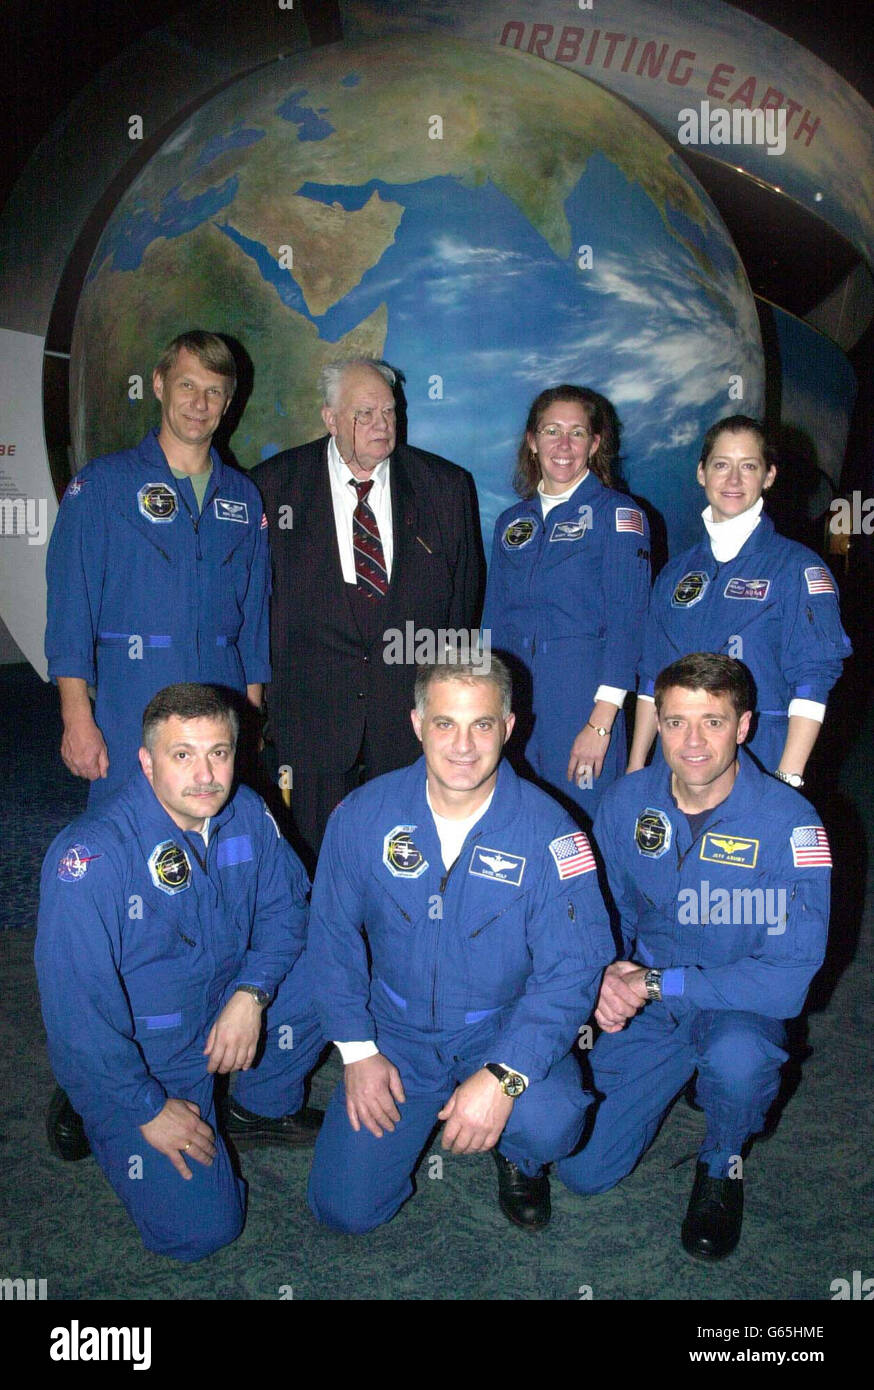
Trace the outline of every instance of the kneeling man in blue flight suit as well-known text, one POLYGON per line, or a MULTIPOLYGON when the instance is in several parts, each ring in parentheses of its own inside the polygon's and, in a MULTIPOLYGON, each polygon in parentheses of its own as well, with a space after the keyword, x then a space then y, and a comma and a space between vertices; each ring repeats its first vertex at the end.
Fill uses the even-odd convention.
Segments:
POLYGON ((236 1142, 312 1143, 322 1117, 302 1107, 305 1079, 323 1045, 301 956, 307 922, 307 876, 258 795, 242 785, 232 794, 238 716, 223 694, 214 687, 184 684, 169 687, 152 698, 144 713, 140 772, 112 799, 76 820, 53 842, 43 865, 36 959, 51 1065, 80 1114, 97 1161, 133 1219, 147 1248, 191 1263, 235 1239, 245 1222, 245 1184, 234 1175, 225 1142, 215 1131, 214 1075, 239 1070, 229 1129, 236 1142), (266 1023, 263 1054, 253 1067, 266 1023))
POLYGON ((759 1132, 778 1089, 784 1050, 784 1021, 800 1013, 811 980, 824 959, 828 921, 831 856, 826 833, 814 808, 793 789, 763 773, 741 746, 750 726, 752 699, 745 668, 728 656, 698 652, 663 669, 654 686, 663 759, 618 781, 605 795, 593 827, 621 922, 626 954, 605 972, 595 1018, 603 1030, 590 1056, 596 1088, 603 1094, 591 1137, 581 1152, 558 1165, 566 1185, 583 1194, 606 1192, 630 1172, 653 1139, 673 1099, 697 1070, 697 1097, 707 1122, 681 1238, 689 1255, 714 1261, 731 1253, 740 1238, 743 1207, 742 1152, 750 1137, 759 1132))
POLYGON ((424 666, 416 677, 413 722, 425 758, 354 791, 332 812, 313 888, 309 947, 314 990, 325 1036, 336 1041, 346 1067, 317 1142, 309 1188, 310 1207, 319 1221, 342 1232, 364 1233, 391 1219, 413 1190, 412 1173, 437 1121, 444 1121, 443 1148, 458 1155, 492 1150, 498 1169, 500 1207, 509 1220, 531 1231, 544 1227, 551 1216, 546 1165, 571 1151, 579 1139, 591 1096, 584 1091, 571 1045, 591 1011, 602 971, 616 953, 589 843, 558 803, 518 777, 500 755, 513 726, 509 672, 494 656, 490 665, 424 666))

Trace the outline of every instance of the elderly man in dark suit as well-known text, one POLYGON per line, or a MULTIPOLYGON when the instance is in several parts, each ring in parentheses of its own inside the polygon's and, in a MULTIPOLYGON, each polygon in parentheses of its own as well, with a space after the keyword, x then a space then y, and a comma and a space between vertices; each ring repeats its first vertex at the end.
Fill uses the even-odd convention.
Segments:
POLYGON ((411 653, 419 640, 439 644, 445 631, 469 633, 479 619, 484 563, 473 480, 467 472, 442 458, 396 443, 395 372, 370 358, 326 365, 320 377, 326 437, 279 454, 256 468, 252 475, 263 496, 273 556, 273 590, 271 620, 273 678, 268 697, 270 724, 281 767, 280 784, 291 787, 292 814, 302 843, 314 863, 330 811, 359 781, 394 770, 417 758, 418 749, 408 720, 415 673, 411 653), (404 660, 399 660, 399 634, 404 635, 404 660))

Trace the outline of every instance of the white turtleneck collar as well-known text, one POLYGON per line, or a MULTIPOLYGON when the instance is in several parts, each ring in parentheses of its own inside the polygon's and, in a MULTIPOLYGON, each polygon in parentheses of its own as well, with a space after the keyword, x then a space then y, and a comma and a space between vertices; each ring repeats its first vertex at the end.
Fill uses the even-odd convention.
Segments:
POLYGON ((755 504, 740 514, 722 522, 714 522, 712 518, 712 509, 709 503, 702 513, 702 518, 710 538, 712 552, 717 562, 722 563, 734 559, 759 522, 763 506, 763 499, 761 495, 755 504))
POLYGON ((544 491, 542 479, 538 482, 537 489, 540 498, 542 513, 544 520, 551 510, 569 500, 576 490, 589 475, 590 470, 587 468, 580 478, 561 494, 554 495, 548 494, 544 491))

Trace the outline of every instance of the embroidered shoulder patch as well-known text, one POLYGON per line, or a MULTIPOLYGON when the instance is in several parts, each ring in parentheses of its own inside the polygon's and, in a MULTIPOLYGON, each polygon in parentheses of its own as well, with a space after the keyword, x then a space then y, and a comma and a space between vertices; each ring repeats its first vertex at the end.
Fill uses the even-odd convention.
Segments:
POLYGON ((70 846, 63 854, 58 864, 57 875, 60 880, 66 882, 75 882, 80 880, 85 876, 90 862, 94 859, 102 857, 101 855, 92 855, 86 845, 78 843, 70 846))
POLYGON ((634 508, 622 507, 617 507, 615 513, 616 532, 633 532, 643 536, 644 532, 643 516, 641 512, 634 508))
POLYGON ((582 832, 576 832, 554 839, 548 847, 556 865, 560 879, 567 879, 596 869, 596 862, 587 836, 582 832))
POLYGON ((804 574, 809 594, 827 593, 836 594, 835 585, 827 568, 823 566, 813 566, 805 569, 804 574))
POLYGON ((794 867, 832 867, 832 858, 827 834, 823 826, 802 826, 794 829, 790 838, 794 867))

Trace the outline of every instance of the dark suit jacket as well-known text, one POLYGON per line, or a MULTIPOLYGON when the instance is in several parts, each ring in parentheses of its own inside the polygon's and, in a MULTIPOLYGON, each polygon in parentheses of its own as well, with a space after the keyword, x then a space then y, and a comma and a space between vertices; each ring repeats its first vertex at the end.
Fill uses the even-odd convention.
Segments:
POLYGON ((390 465, 394 551, 389 592, 379 604, 378 635, 367 640, 355 616, 342 575, 328 472, 327 437, 279 454, 253 469, 251 475, 262 493, 269 527, 273 567, 271 630, 273 680, 267 693, 270 725, 281 760, 299 768, 339 771, 351 767, 359 750, 366 721, 372 774, 390 770, 412 760, 421 751, 410 726, 415 666, 385 663, 383 633, 412 621, 418 629, 470 629, 478 624, 485 570, 474 483, 470 473, 439 457, 398 444, 390 465))

